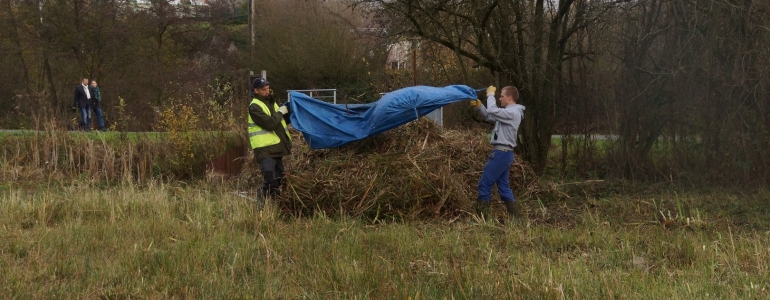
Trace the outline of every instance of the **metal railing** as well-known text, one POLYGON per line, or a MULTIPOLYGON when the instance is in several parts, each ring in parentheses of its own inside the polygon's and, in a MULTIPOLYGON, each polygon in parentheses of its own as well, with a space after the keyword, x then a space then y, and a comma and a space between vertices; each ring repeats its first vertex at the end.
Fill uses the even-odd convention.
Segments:
POLYGON ((288 98, 290 101, 291 97, 290 92, 298 92, 308 94, 309 97, 321 100, 332 98, 334 104, 337 104, 336 100, 336 89, 309 89, 307 90, 287 90, 288 98), (327 94, 331 91, 331 95, 327 94), (314 95, 315 92, 315 97, 314 95))
MULTIPOLYGON (((309 89, 305 90, 287 90, 288 99, 291 100, 291 92, 299 92, 307 94, 309 97, 321 100, 331 98, 334 104, 337 104, 336 97, 336 89, 309 89), (325 93, 327 95, 321 95, 325 93), (327 94, 331 93, 331 95, 327 94)), ((437 123, 441 127, 443 127, 443 107, 435 110, 426 115, 425 116, 437 123)), ((388 93, 379 93, 381 97, 388 93)))

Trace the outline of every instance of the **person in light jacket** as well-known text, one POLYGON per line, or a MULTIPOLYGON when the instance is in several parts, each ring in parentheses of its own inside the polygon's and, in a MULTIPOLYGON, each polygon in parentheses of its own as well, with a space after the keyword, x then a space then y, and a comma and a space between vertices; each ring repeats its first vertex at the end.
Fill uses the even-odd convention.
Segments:
POLYGON ((511 86, 506 86, 501 91, 499 108, 496 103, 495 96, 496 87, 490 86, 487 90, 487 103, 486 107, 478 100, 472 100, 471 105, 486 121, 495 123, 490 142, 493 146, 493 150, 487 161, 478 185, 477 212, 481 217, 488 217, 491 209, 491 197, 493 185, 497 185, 499 195, 511 217, 521 217, 520 209, 515 199, 509 183, 509 171, 514 161, 513 149, 517 144, 517 132, 524 115, 525 106, 517 104, 519 97, 518 88, 511 86))

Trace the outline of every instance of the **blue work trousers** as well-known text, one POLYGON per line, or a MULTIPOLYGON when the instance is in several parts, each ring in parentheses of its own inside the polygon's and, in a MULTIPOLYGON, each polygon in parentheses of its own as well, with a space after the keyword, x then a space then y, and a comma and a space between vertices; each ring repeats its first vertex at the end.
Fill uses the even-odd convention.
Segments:
POLYGON ((513 151, 493 150, 489 157, 480 180, 478 184, 478 200, 485 201, 490 201, 492 192, 493 185, 497 184, 499 194, 502 201, 514 201, 514 196, 509 183, 509 170, 514 161, 514 156, 513 151))

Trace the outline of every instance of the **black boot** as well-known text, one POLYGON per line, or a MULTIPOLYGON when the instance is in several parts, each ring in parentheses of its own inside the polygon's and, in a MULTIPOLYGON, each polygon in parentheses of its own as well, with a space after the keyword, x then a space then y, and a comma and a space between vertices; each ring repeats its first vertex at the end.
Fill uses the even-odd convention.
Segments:
POLYGON ((478 200, 477 202, 476 209, 477 215, 481 218, 487 220, 490 218, 491 214, 491 203, 490 201, 486 201, 478 200))
POLYGON ((522 216, 521 210, 518 204, 518 202, 514 201, 503 201, 504 205, 505 203, 506 209, 510 217, 519 218, 523 217, 522 216))

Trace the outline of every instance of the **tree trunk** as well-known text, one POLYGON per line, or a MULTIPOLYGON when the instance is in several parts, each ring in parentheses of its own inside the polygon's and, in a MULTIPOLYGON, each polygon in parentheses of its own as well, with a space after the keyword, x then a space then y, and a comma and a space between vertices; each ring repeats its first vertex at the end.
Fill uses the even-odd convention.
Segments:
POLYGON ((53 103, 54 103, 54 107, 59 107, 63 106, 60 103, 57 93, 56 87, 54 81, 50 64, 48 59, 47 56, 44 59, 44 71, 46 75, 47 81, 48 81, 49 91, 51 95, 53 103))
POLYGON ((8 11, 11 27, 11 37, 16 47, 16 53, 19 57, 22 66, 22 70, 24 75, 24 80, 25 90, 28 95, 31 94, 31 89, 30 85, 28 68, 24 56, 23 49, 18 32, 18 27, 15 18, 14 11, 11 0, 6 0, 5 3, 8 11))

